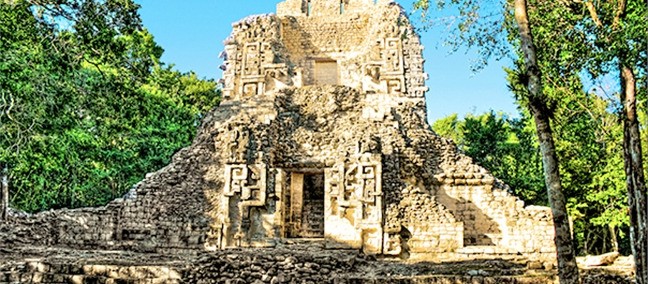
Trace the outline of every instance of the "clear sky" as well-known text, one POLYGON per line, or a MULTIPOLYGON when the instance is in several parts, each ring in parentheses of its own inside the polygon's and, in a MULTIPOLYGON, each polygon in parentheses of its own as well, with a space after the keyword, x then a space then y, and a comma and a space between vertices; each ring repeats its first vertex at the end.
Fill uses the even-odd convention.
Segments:
MULTIPOLYGON (((231 33, 231 23, 253 14, 274 13, 279 0, 189 0, 185 1, 175 0, 136 0, 142 7, 140 11, 144 24, 154 36, 156 40, 165 50, 162 61, 175 64, 175 68, 183 72, 193 70, 201 77, 217 79, 221 77, 219 53, 223 50, 222 41, 231 33)), ((426 60, 425 69, 430 77, 427 84, 430 89, 427 95, 428 117, 430 122, 456 112, 462 116, 467 113, 482 113, 490 110, 499 111, 515 116, 517 112, 512 95, 507 89, 503 67, 511 62, 491 62, 485 69, 475 74, 471 72, 471 62, 477 58, 462 51, 450 55, 449 50, 443 46, 443 35, 437 31, 429 31, 420 35, 425 48, 424 55, 426 60)), ((398 1, 407 11, 411 11, 412 0, 398 1)))

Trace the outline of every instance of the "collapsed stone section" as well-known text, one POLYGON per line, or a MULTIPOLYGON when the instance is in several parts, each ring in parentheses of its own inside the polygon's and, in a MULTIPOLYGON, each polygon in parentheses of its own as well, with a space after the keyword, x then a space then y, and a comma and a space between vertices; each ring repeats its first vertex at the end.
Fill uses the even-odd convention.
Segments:
POLYGON ((400 7, 388 1, 288 0, 278 5, 278 14, 251 17, 234 24, 232 35, 226 40, 222 105, 206 116, 191 146, 178 152, 169 166, 149 175, 126 196, 100 208, 51 211, 33 215, 13 215, 8 223, 0 226, 0 238, 6 245, 39 245, 128 250, 169 253, 249 247, 274 247, 294 238, 323 238, 327 248, 354 248, 372 254, 396 257, 454 260, 520 255, 536 260, 553 262, 555 254, 551 213, 546 207, 526 207, 487 171, 459 152, 453 143, 433 133, 426 121, 424 74, 421 43, 400 7))
POLYGON ((212 154, 208 145, 200 142, 200 137, 194 141, 193 146, 177 152, 170 165, 157 172, 147 175, 146 179, 135 186, 125 197, 117 199, 102 207, 91 208, 52 210, 31 215, 13 211, 6 223, 0 223, 0 246, 16 247, 25 246, 58 246, 79 249, 133 250, 142 252, 185 253, 203 249, 211 219, 205 214, 209 209, 206 190, 212 186, 208 170, 212 154))
MULTIPOLYGON (((279 248, 270 251, 255 249, 241 249, 199 253, 195 256, 170 254, 165 255, 145 253, 102 251, 84 251, 31 247, 18 253, 10 249, 0 250, 0 283, 164 283, 168 284, 183 283, 306 283, 403 284, 491 283, 537 284, 558 282, 555 274, 538 267, 536 262, 530 262, 521 257, 495 260, 472 260, 461 262, 436 263, 422 262, 415 263, 383 261, 348 250, 323 250, 320 246, 310 243, 279 248)), ((633 283, 633 265, 620 262, 611 267, 580 268, 584 284, 610 283, 633 283)))

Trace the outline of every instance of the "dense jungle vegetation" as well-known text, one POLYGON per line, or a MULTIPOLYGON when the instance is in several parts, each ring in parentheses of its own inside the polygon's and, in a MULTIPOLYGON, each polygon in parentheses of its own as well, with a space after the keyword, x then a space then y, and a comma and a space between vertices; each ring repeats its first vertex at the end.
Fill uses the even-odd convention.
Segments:
POLYGON ((7 168, 10 185, 11 204, 14 208, 34 212, 52 208, 92 206, 102 204, 122 195, 145 175, 166 165, 174 152, 190 143, 204 113, 218 105, 220 97, 216 82, 200 79, 193 73, 182 74, 160 60, 163 50, 154 40, 151 34, 142 26, 137 4, 130 0, 19 0, 13 1, 3 0, 0 4, 0 167, 7 168))

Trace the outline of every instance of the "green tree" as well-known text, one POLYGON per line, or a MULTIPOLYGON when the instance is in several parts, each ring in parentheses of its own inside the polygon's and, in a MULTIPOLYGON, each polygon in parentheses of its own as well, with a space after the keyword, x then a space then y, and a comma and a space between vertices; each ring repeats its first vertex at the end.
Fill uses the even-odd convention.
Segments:
MULTIPOLYGON (((637 263, 637 283, 647 283, 646 251, 648 247, 646 189, 644 184, 640 136, 636 104, 638 80, 645 79, 646 67, 647 38, 646 5, 642 1, 622 0, 618 1, 579 1, 575 2, 515 1, 500 6, 507 12, 495 17, 485 16, 483 3, 479 1, 452 1, 459 5, 460 17, 457 27, 462 34, 461 38, 470 45, 481 47, 480 54, 487 57, 492 55, 492 50, 503 50, 489 47, 502 42, 496 35, 502 28, 509 30, 509 42, 520 48, 521 59, 517 66, 517 92, 520 102, 531 107, 531 114, 536 116, 535 112, 546 112, 549 116, 544 124, 551 128, 550 120, 556 124, 555 118, 561 109, 573 110, 573 107, 563 107, 561 97, 578 95, 576 88, 582 88, 577 78, 586 67, 594 77, 618 73, 620 89, 624 134, 625 164, 631 220, 631 235, 634 253, 637 263), (542 104, 534 108, 536 94, 542 94, 542 104), (509 26, 506 19, 514 19, 509 26), (514 26, 521 32, 516 33, 514 26), (543 47, 536 49, 534 45, 543 47), (541 89, 539 83, 544 85, 541 89)), ((587 169, 601 171, 603 167, 592 167, 581 162, 591 160, 586 157, 578 157, 572 165, 562 166, 560 173, 564 172, 565 188, 577 188, 569 185, 592 180, 596 176, 584 174, 587 169)), ((595 156, 602 152, 600 143, 593 143, 593 138, 601 138, 582 128, 564 137, 577 139, 571 142, 567 138, 561 142, 575 149, 584 147, 585 153, 595 156)), ((575 152, 557 145, 556 149, 564 155, 575 152)), ((429 8, 428 1, 416 1, 423 10, 429 8)), ((565 116, 580 121, 591 119, 582 116, 565 116)), ((590 199, 599 200, 593 196, 603 197, 607 194, 591 194, 590 199)), ((613 183, 608 183, 605 188, 617 188, 613 183)), ((543 127, 536 119, 537 128, 543 127)), ((614 160, 609 160, 609 164, 616 164, 614 160)), ((575 127, 585 124, 573 123, 575 127)), ((566 134, 570 131, 561 131, 566 134)))
POLYGON ((92 206, 102 204, 123 194, 146 174, 166 165, 175 151, 189 144, 204 113, 219 104, 220 94, 214 81, 198 79, 194 73, 182 74, 159 62, 163 51, 155 42, 152 36, 141 26, 136 4, 129 0, 84 1, 65 1, 27 1, 1 2, 0 8, 0 118, 0 164, 7 166, 13 207, 32 212, 50 208, 92 206))
POLYGON ((631 228, 630 233, 635 261, 637 283, 642 284, 648 283, 648 200, 644 174, 640 129, 638 120, 637 103, 638 90, 637 85, 637 73, 646 77, 647 48, 648 41, 646 37, 648 12, 647 4, 639 0, 620 0, 618 1, 586 1, 585 6, 590 16, 584 23, 589 30, 594 50, 591 62, 590 71, 594 76, 614 72, 618 74, 620 89, 620 99, 622 108, 624 159, 631 228))
POLYGON ((451 139, 459 146, 463 145, 463 132, 464 122, 459 120, 456 113, 437 120, 432 124, 432 128, 437 134, 446 138, 451 139))
POLYGON ((547 200, 542 174, 542 168, 538 145, 534 135, 535 130, 527 115, 514 119, 491 111, 480 115, 467 115, 463 120, 459 120, 456 114, 435 121, 432 126, 434 131, 440 135, 448 138, 457 137, 455 141, 461 150, 474 159, 474 161, 487 169, 494 175, 509 185, 514 193, 522 198, 527 204, 546 205, 547 200), (454 127, 446 127, 450 124, 454 127))
MULTIPOLYGON (((576 283, 580 279, 575 259, 575 253, 572 242, 567 211, 567 203, 563 191, 551 121, 554 111, 553 99, 545 89, 547 85, 543 76, 543 70, 552 62, 539 60, 544 59, 545 55, 554 54, 560 50, 563 42, 568 42, 566 35, 554 33, 554 37, 558 38, 557 42, 544 42, 541 36, 539 42, 544 44, 541 54, 536 47, 538 42, 536 37, 545 34, 546 29, 537 22, 531 22, 528 11, 530 5, 524 0, 515 0, 501 6, 496 6, 492 9, 503 9, 501 16, 489 21, 485 27, 480 12, 486 7, 481 1, 453 1, 459 8, 461 18, 457 27, 461 37, 467 45, 479 47, 480 54, 486 58, 493 56, 493 51, 506 50, 506 41, 502 40, 500 35, 502 30, 508 31, 508 39, 517 49, 517 53, 520 59, 517 63, 518 80, 515 85, 517 98, 521 105, 527 109, 534 121, 542 158, 545 181, 549 203, 552 209, 555 232, 560 283, 576 283)), ((430 6, 428 0, 416 0, 415 7, 425 10, 430 6)), ((565 68, 559 70, 569 70, 565 68)))
POLYGON ((577 88, 561 98, 559 108, 553 120, 556 131, 558 155, 566 161, 560 165, 571 215, 574 220, 574 232, 582 253, 599 254, 612 250, 619 251, 619 233, 624 238, 629 220, 626 213, 628 207, 621 204, 627 200, 622 180, 623 172, 621 144, 622 138, 622 129, 615 114, 609 111, 609 102, 594 94, 588 94, 577 88))

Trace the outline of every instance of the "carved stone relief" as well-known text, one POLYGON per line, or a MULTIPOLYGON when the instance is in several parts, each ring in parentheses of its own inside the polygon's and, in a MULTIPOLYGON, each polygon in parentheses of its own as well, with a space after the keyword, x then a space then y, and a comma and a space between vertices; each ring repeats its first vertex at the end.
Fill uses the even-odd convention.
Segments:
POLYGON ((237 51, 238 45, 228 45, 225 52, 226 58, 224 65, 225 68, 223 77, 224 89, 224 96, 228 98, 241 96, 246 97, 260 95, 266 92, 275 91, 293 85, 286 63, 277 63, 278 59, 276 53, 269 42, 255 42, 244 43, 240 52, 237 51), (234 95, 235 89, 238 96, 234 95))
POLYGON ((230 124, 227 129, 228 130, 225 134, 225 138, 223 142, 227 145, 227 151, 228 155, 227 162, 230 163, 245 163, 247 158, 246 156, 248 151, 250 138, 250 131, 247 127, 240 125, 230 124))
POLYGON ((243 71, 243 75, 242 73, 243 78, 247 78, 256 76, 260 75, 261 59, 261 43, 255 42, 257 43, 247 43, 244 47, 244 54, 243 71))
POLYGON ((404 79, 404 64, 402 42, 399 38, 387 38, 378 42, 381 46, 382 60, 384 62, 383 69, 383 80, 386 87, 386 92, 390 94, 399 95, 406 92, 404 79))
POLYGON ((222 67, 223 71, 223 95, 225 98, 229 98, 233 95, 235 88, 236 71, 237 57, 238 50, 236 45, 231 44, 226 46, 223 55, 224 62, 222 67))
POLYGON ((223 231, 221 235, 221 247, 233 247, 248 246, 253 239, 252 236, 259 233, 258 231, 263 229, 263 224, 259 224, 262 220, 259 209, 266 206, 267 196, 267 166, 264 164, 250 165, 240 164, 230 164, 225 166, 225 185, 223 195, 223 202, 222 207, 224 211, 223 231))
POLYGON ((402 44, 400 39, 396 38, 388 38, 381 41, 382 47, 382 58, 386 64, 384 67, 387 74, 396 73, 401 74, 403 73, 403 69, 402 44))
POLYGON ((325 235, 328 247, 342 247, 361 248, 368 253, 381 253, 383 244, 382 227, 383 214, 382 209, 382 183, 381 179, 382 169, 380 157, 376 155, 371 161, 360 161, 349 163, 340 163, 325 171, 326 180, 325 191, 325 235))

